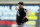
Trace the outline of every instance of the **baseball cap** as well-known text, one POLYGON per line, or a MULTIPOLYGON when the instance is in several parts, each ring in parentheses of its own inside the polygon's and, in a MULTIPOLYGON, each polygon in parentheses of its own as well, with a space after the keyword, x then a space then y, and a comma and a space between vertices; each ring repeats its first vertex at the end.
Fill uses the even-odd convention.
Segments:
POLYGON ((22 2, 17 3, 23 5, 25 3, 22 2))

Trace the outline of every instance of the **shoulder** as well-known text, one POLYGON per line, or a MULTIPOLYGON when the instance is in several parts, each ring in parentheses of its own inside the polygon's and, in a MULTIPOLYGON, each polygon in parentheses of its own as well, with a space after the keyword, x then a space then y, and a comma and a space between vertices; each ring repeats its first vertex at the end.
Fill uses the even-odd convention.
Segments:
POLYGON ((24 9, 25 12, 26 10, 26 12, 30 10, 26 9, 24 9))
POLYGON ((27 10, 25 8, 22 9, 27 10))
POLYGON ((26 9, 24 8, 24 10, 28 10, 26 9))

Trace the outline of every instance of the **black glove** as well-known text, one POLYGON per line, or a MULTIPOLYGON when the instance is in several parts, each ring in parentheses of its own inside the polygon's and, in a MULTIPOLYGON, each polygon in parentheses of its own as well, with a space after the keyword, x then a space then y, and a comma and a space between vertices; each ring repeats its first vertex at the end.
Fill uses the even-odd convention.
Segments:
POLYGON ((22 23, 29 21, 27 20, 29 19, 26 18, 22 19, 22 23))

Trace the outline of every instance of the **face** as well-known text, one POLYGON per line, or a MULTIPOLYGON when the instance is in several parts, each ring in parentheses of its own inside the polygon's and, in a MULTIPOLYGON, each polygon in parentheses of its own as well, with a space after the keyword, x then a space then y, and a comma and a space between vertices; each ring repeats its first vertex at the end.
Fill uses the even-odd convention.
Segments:
POLYGON ((18 5, 19 8, 23 8, 23 5, 19 4, 18 5))
POLYGON ((19 9, 21 6, 21 4, 18 4, 19 9))

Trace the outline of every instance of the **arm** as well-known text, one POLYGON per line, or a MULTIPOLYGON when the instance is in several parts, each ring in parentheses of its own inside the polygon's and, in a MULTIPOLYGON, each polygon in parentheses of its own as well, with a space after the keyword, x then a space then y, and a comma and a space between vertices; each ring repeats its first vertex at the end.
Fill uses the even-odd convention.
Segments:
POLYGON ((26 10, 26 16, 27 18, 29 14, 29 10, 26 10))
POLYGON ((25 10, 26 14, 25 18, 26 17, 27 18, 29 14, 29 10, 25 10))

